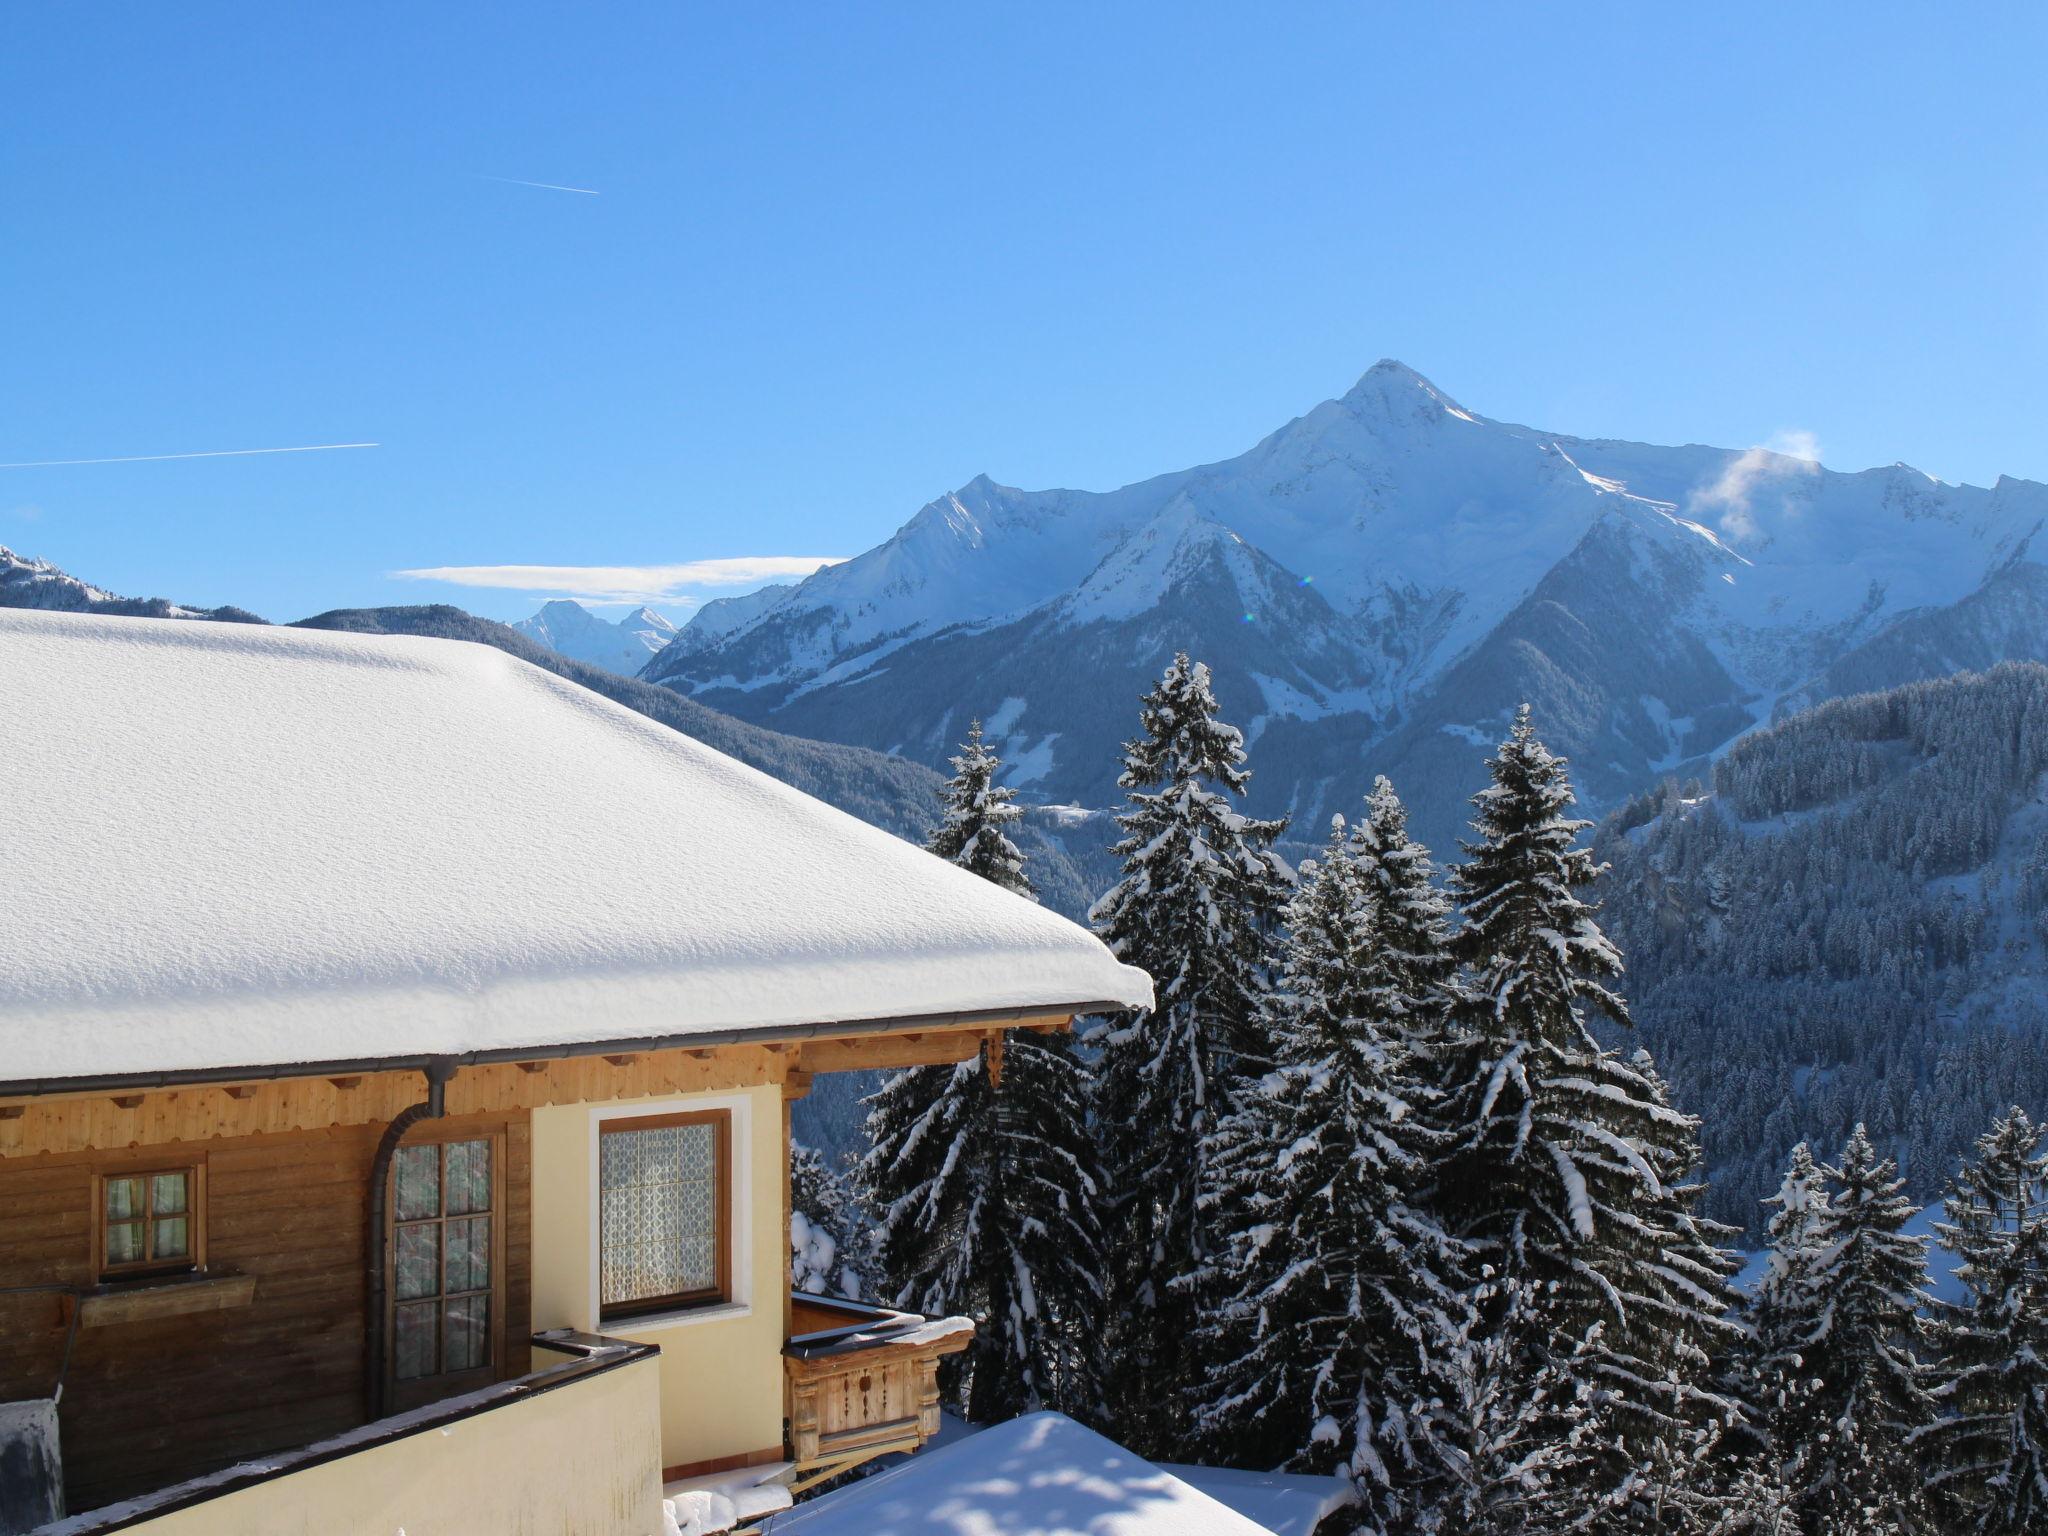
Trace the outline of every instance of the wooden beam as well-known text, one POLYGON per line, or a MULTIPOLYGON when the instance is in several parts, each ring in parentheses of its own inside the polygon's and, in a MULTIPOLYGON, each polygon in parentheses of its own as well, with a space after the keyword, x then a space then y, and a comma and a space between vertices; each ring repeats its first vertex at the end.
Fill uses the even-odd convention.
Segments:
POLYGON ((624 1068, 632 1065, 638 1058, 632 1054, 605 1055, 604 1060, 615 1068, 624 1068))
POLYGON ((985 1038, 983 1056, 984 1066, 991 1089, 1000 1088, 1003 1067, 1004 1035, 1001 1030, 988 1032, 985 1038))
POLYGON ((532 1075, 542 1074, 548 1070, 549 1063, 545 1061, 523 1061, 516 1064, 520 1071, 532 1075))
POLYGON ((332 1076, 328 1079, 329 1083, 338 1090, 346 1091, 355 1088, 361 1084, 364 1079, 361 1075, 332 1076))
POLYGON ((797 1069, 807 1074, 952 1063, 972 1059, 980 1050, 982 1037, 979 1032, 960 1031, 916 1036, 876 1035, 843 1039, 804 1042, 798 1053, 797 1069))
POLYGON ((229 1098, 239 1101, 246 1101, 255 1096, 258 1090, 258 1085, 253 1083, 228 1084, 223 1090, 229 1098))
POLYGON ((782 1087, 783 1098, 787 1101, 793 1101, 807 1096, 812 1086, 812 1079, 809 1073, 792 1069, 784 1079, 782 1087))

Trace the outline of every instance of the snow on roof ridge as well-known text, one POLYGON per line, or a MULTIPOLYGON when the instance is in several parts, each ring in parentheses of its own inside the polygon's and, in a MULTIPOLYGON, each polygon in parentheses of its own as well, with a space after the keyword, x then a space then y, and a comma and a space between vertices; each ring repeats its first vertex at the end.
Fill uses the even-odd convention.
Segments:
POLYGON ((10 1080, 427 1055, 991 1010, 1149 1002, 1149 984, 1083 929, 608 700, 487 646, 448 640, 0 609, 0 696, 10 700, 10 750, 0 753, 0 802, 10 806, 10 837, 0 841, 0 925, 16 940, 0 950, 0 1056, 10 1080))

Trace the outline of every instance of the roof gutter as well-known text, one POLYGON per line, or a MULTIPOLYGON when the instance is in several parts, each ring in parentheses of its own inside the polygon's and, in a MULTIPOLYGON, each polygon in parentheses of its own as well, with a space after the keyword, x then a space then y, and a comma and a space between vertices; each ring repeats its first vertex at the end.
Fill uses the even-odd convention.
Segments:
POLYGON ((1101 1000, 1010 1008, 747 1028, 544 1045, 496 1047, 464 1053, 434 1053, 35 1079, 0 1082, 0 1100, 61 1094, 143 1091, 236 1082, 354 1075, 394 1071, 427 1071, 436 1066, 461 1067, 728 1046, 800 1043, 809 1039, 975 1027, 996 1028, 1054 1014, 1082 1015, 1129 1012, 1123 1003, 1101 1000))

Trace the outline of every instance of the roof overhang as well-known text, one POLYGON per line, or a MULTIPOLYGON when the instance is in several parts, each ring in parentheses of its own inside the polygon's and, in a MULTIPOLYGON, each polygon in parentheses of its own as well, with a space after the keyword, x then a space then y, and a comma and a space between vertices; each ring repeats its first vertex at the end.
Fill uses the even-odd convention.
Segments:
POLYGON ((507 1046, 456 1053, 406 1055, 101 1074, 0 1082, 0 1099, 176 1089, 181 1087, 426 1069, 647 1053, 668 1050, 794 1044, 823 1039, 852 1039, 884 1035, 1023 1028, 1082 1015, 1125 1011, 1126 1004, 1097 1002, 818 1022, 797 1026, 778 1025, 526 1046, 507 1046))

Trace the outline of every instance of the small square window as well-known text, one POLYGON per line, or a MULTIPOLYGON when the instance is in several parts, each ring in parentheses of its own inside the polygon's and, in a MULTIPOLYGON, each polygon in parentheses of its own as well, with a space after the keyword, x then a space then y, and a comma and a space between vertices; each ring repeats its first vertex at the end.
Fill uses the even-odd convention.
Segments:
POLYGON ((99 1272, 103 1280, 197 1268, 202 1259, 203 1219, 202 1203, 203 1171, 198 1165, 172 1168, 155 1168, 99 1176, 96 1206, 99 1242, 99 1272))

